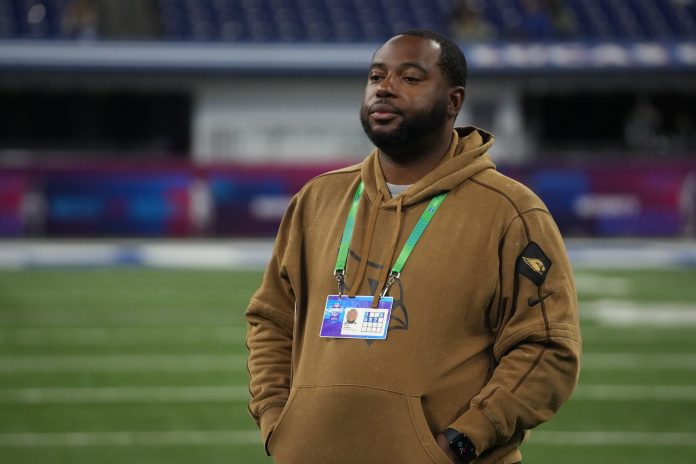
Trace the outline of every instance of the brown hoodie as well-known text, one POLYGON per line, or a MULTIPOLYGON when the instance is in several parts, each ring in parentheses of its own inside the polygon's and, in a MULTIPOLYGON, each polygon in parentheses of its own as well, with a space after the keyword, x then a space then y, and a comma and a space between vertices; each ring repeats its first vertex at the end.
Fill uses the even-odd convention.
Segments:
POLYGON ((475 463, 513 463, 521 460, 518 448, 528 430, 549 419, 572 393, 577 381, 581 349, 574 282, 561 236, 545 206, 528 188, 498 173, 487 154, 494 137, 471 126, 455 130, 450 148, 440 165, 396 198, 390 198, 376 151, 358 165, 313 178, 293 199, 280 226, 273 255, 262 281, 247 310, 251 413, 259 426, 268 451, 278 463, 401 463, 450 463, 433 438, 450 426, 470 437, 480 454, 475 463), (443 190, 449 193, 413 251, 390 294, 395 300, 386 340, 319 338, 327 295, 337 293, 337 283, 333 275, 337 251, 353 195, 362 179, 365 189, 358 210, 346 274, 347 292, 374 295, 382 289, 389 270, 429 200, 443 190))

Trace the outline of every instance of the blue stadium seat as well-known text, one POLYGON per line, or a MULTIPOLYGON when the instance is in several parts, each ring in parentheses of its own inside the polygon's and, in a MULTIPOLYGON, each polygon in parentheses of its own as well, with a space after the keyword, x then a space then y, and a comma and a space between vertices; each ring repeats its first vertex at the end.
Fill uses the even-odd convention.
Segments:
POLYGON ((16 15, 14 6, 10 0, 0 0, 0 38, 12 38, 18 36, 16 15))
POLYGON ((63 10, 66 4, 66 0, 14 0, 9 2, 4 2, 6 11, 11 12, 5 16, 3 21, 14 21, 13 25, 0 26, 8 32, 13 31, 13 38, 42 39, 52 39, 61 37, 61 22, 63 10))
MULTIPOLYGON (((186 41, 262 42, 355 42, 380 41, 408 28, 426 28, 448 33, 453 11, 459 0, 158 0, 163 40, 186 41)), ((530 12, 527 0, 481 0, 476 4, 477 12, 488 24, 495 39, 507 40, 585 39, 598 40, 691 39, 696 38, 696 3, 671 0, 558 0, 557 7, 562 8, 573 28, 562 31, 558 28, 548 3, 540 1, 539 5, 547 9, 540 12, 530 12)), ((70 37, 64 26, 63 15, 70 0, 0 0, 0 38, 58 39, 70 37)))

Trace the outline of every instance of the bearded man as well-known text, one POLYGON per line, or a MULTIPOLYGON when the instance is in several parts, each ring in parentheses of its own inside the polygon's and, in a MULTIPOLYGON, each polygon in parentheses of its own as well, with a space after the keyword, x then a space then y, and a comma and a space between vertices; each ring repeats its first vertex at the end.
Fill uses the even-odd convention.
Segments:
POLYGON ((361 163, 314 178, 293 198, 281 224, 273 254, 261 284, 247 308, 251 414, 259 426, 267 451, 277 463, 398 464, 469 462, 514 464, 521 461, 520 445, 530 429, 550 418, 571 394, 577 382, 581 349, 576 294, 571 270, 559 231, 544 204, 526 187, 498 173, 488 154, 494 137, 476 127, 453 127, 464 100, 467 68, 463 52, 449 39, 431 31, 413 30, 395 36, 375 52, 368 74, 360 118, 364 131, 377 148, 361 163))

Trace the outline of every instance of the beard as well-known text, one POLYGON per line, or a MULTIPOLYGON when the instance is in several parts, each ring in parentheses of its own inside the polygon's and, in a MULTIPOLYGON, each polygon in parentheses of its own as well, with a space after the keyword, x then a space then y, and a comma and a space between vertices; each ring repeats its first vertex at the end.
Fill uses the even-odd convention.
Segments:
POLYGON ((402 115, 402 122, 389 132, 375 132, 370 125, 367 108, 361 109, 360 114, 361 125, 366 135, 377 148, 397 161, 408 162, 419 158, 421 154, 419 149, 420 145, 428 136, 441 131, 447 119, 448 100, 444 98, 437 102, 428 110, 420 112, 409 117, 402 115))

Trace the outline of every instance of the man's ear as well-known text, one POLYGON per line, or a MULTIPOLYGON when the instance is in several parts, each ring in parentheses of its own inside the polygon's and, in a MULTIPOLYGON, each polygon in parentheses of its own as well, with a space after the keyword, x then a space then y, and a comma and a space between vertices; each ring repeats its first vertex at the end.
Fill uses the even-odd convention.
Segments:
POLYGON ((448 116, 452 117, 456 117, 459 113, 463 104, 465 97, 465 88, 460 86, 456 86, 449 89, 448 94, 448 108, 447 112, 448 116))

